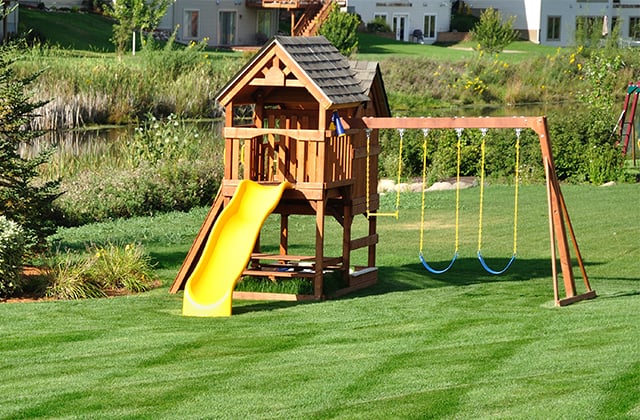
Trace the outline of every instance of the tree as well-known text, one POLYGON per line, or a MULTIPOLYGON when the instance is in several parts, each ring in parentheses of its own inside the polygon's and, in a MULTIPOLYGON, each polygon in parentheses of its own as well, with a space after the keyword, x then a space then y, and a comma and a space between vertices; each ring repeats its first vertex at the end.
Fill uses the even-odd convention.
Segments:
POLYGON ((326 20, 319 29, 319 34, 325 36, 343 55, 348 56, 357 51, 358 42, 357 33, 357 29, 360 24, 360 19, 357 15, 349 13, 341 12, 338 4, 334 2, 332 9, 326 20))
POLYGON ((36 115, 35 111, 44 105, 46 101, 32 102, 26 90, 39 73, 22 78, 17 77, 12 69, 12 65, 15 61, 12 48, 3 45, 0 49, 0 215, 21 225, 24 229, 31 248, 36 249, 44 245, 47 236, 53 233, 55 229, 52 202, 58 195, 58 181, 40 182, 38 168, 50 158, 50 152, 44 152, 30 158, 22 157, 19 152, 19 145, 30 143, 43 133, 31 129, 29 122, 36 115))
POLYGON ((471 31, 472 38, 477 42, 479 50, 490 54, 494 54, 503 51, 505 47, 517 38, 517 34, 512 27, 516 17, 512 16, 504 22, 500 12, 492 8, 488 8, 482 13, 478 22, 471 31))
POLYGON ((105 13, 118 21, 113 26, 113 36, 112 40, 119 54, 126 50, 132 39, 132 35, 135 30, 139 30, 142 40, 142 32, 147 31, 154 30, 174 0, 117 0, 110 6, 105 6, 105 13))

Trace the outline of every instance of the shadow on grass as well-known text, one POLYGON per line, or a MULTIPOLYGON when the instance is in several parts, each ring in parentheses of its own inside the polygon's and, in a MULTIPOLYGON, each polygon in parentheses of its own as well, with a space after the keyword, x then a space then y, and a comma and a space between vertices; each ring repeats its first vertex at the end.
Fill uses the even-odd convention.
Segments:
POLYGON ((188 253, 176 251, 174 252, 149 252, 149 256, 151 257, 154 264, 154 269, 167 269, 180 268, 184 261, 187 254, 188 253))
POLYGON ((298 306, 302 304, 307 304, 318 303, 318 301, 305 302, 285 301, 258 301, 240 305, 232 304, 232 315, 238 315, 248 313, 257 312, 270 311, 298 306))
MULTIPOLYGON (((505 273, 498 275, 492 274, 484 270, 477 258, 459 258, 454 264, 451 269, 442 274, 431 274, 417 259, 416 263, 393 267, 379 267, 378 283, 372 287, 356 292, 345 297, 377 295, 396 292, 425 289, 496 282, 522 282, 551 277, 551 264, 549 259, 516 259, 511 266, 505 273)), ((500 270, 507 264, 508 259, 493 259, 487 258, 486 262, 493 270, 500 270)), ((450 261, 438 261, 428 264, 437 269, 447 267, 450 261)), ((577 264, 574 264, 574 274, 577 283, 582 281, 577 264)), ((593 262, 584 264, 590 266, 602 264, 593 262)), ((561 278, 561 270, 558 263, 558 273, 561 278)))

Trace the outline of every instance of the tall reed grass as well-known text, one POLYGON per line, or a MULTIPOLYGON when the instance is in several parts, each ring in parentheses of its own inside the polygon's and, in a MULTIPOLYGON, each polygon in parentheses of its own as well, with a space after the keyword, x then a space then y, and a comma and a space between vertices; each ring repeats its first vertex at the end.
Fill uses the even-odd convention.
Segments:
POLYGON ((162 50, 146 49, 134 56, 117 56, 113 54, 85 53, 71 54, 55 47, 40 45, 24 50, 15 66, 17 74, 24 75, 40 72, 40 76, 33 82, 34 99, 50 101, 32 121, 32 128, 46 130, 74 128, 97 124, 127 124, 143 119, 146 114, 151 113, 159 117, 174 114, 189 118, 212 118, 221 116, 221 111, 215 102, 215 95, 226 82, 247 61, 247 56, 236 54, 210 53, 195 46, 162 50))

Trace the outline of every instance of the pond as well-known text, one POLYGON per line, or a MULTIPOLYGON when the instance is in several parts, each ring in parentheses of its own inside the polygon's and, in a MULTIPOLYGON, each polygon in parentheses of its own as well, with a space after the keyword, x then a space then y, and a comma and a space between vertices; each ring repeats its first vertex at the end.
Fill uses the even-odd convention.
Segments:
MULTIPOLYGON (((113 153, 113 146, 121 141, 126 141, 127 137, 131 136, 137 126, 108 126, 106 127, 95 127, 78 130, 52 131, 47 133, 28 146, 24 145, 21 149, 21 154, 29 157, 52 146, 56 146, 61 154, 77 156, 86 153, 94 154, 113 153)), ((434 109, 430 116, 436 117, 453 116, 466 117, 489 116, 534 116, 545 115, 551 111, 567 106, 567 104, 529 104, 525 106, 510 107, 500 106, 472 106, 453 109, 449 108, 434 109)), ((212 133, 215 138, 221 138, 222 119, 200 121, 192 123, 198 126, 199 131, 212 133)))

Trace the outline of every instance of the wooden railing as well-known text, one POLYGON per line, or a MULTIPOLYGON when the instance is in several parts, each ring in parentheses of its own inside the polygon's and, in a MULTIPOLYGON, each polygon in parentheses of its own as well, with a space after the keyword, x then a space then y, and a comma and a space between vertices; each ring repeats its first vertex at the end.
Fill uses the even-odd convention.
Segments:
POLYGON ((294 36, 312 36, 317 35, 319 28, 328 16, 332 9, 332 6, 335 0, 326 0, 323 5, 315 4, 317 5, 311 5, 306 8, 303 15, 294 28, 293 32, 294 36))
POLYGON ((275 8, 296 9, 300 9, 316 4, 318 5, 323 3, 323 0, 246 0, 246 6, 256 8, 275 8))

